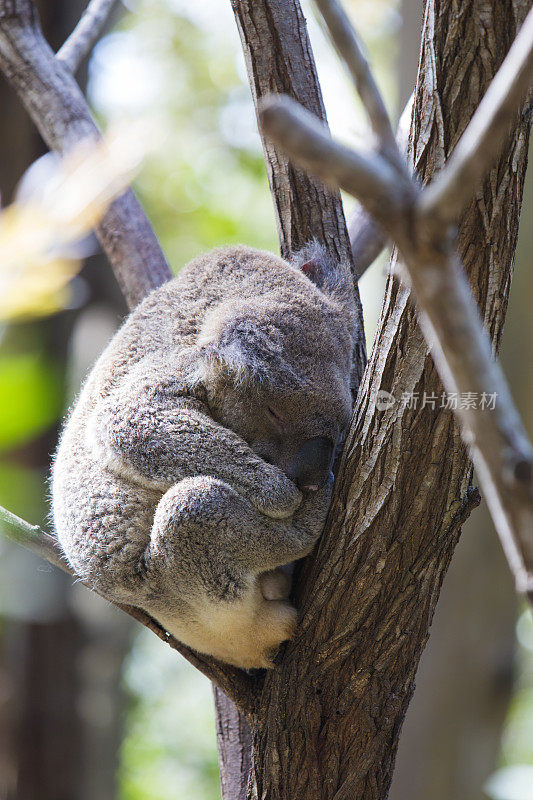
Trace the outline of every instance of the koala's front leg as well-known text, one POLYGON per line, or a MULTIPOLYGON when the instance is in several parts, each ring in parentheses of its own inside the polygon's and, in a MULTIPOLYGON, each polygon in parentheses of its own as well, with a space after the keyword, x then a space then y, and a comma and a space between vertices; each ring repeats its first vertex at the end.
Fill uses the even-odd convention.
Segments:
POLYGON ((129 376, 106 398, 99 401, 88 424, 87 438, 89 445, 101 463, 121 477, 164 492, 185 477, 206 475, 226 481, 264 515, 277 519, 290 518, 302 500, 300 492, 281 470, 258 457, 238 435, 215 422, 209 415, 205 406, 196 399, 184 395, 184 387, 179 385, 177 377, 179 366, 155 364, 144 360, 131 371, 129 376))
POLYGON ((150 543, 143 558, 147 592, 146 609, 180 640, 193 648, 244 668, 271 667, 273 656, 282 642, 292 636, 296 623, 296 610, 281 597, 269 598, 262 585, 262 574, 309 554, 321 531, 329 503, 330 488, 326 487, 314 495, 305 498, 293 521, 274 521, 258 513, 249 502, 223 481, 202 476, 183 480, 166 493, 156 509, 150 543), (183 614, 183 605, 189 610, 183 614))

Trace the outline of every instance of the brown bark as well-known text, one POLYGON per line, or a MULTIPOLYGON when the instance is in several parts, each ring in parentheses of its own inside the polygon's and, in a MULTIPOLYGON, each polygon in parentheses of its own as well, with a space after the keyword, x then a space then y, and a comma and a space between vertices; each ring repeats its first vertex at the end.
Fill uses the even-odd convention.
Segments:
POLYGON ((251 766, 252 744, 252 732, 249 722, 239 711, 233 702, 217 687, 213 685, 216 719, 216 729, 222 797, 234 800, 245 800, 246 796, 251 766))
MULTIPOLYGON (((231 0, 243 47, 251 89, 256 107, 261 98, 272 93, 286 94, 296 99, 308 110, 326 123, 325 110, 305 21, 298 0, 273 0, 257 3, 252 0, 231 0)), ((355 270, 339 190, 326 188, 322 181, 295 167, 281 151, 263 137, 265 159, 276 216, 281 254, 287 256, 314 238, 323 244, 332 256, 347 263, 355 270)), ((355 286, 356 303, 358 308, 361 338, 356 347, 355 358, 358 384, 366 362, 362 316, 358 290, 355 286)))

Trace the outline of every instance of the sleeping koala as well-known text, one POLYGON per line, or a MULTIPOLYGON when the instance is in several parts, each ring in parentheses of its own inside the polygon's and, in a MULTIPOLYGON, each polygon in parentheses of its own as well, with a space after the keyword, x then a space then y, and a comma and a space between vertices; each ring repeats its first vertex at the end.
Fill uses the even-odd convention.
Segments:
POLYGON ((149 295, 126 320, 93 368, 64 429, 53 467, 52 488, 55 527, 65 555, 77 574, 113 601, 138 606, 153 617, 171 634, 191 648, 242 668, 272 667, 277 647, 294 633, 297 612, 288 601, 290 579, 281 567, 310 553, 323 527, 331 495, 331 467, 334 448, 348 425, 351 409, 350 374, 356 320, 349 270, 329 262, 319 245, 313 244, 300 253, 291 264, 273 255, 242 246, 216 250, 189 263, 178 276, 149 295))

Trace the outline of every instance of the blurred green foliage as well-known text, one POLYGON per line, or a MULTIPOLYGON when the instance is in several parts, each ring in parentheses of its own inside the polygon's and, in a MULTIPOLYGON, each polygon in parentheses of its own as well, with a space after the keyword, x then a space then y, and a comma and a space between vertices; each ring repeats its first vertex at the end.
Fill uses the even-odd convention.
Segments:
MULTIPOLYGON (((54 352, 51 324, 47 320, 18 322, 0 327, 0 504, 33 523, 44 524, 46 515, 45 497, 47 487, 41 469, 41 457, 37 458, 38 469, 31 468, 32 456, 27 457, 27 453, 36 454, 39 448, 35 448, 36 441, 58 423, 64 411, 65 395, 65 381, 62 365, 54 352)), ((2 608, 2 599, 0 595, 0 613, 2 608)), ((0 543, 6 549, 8 543, 0 543)))
POLYGON ((0 354, 0 453, 25 444, 47 429, 60 418, 63 411, 63 396, 60 372, 56 364, 48 358, 36 351, 17 354, 0 354))

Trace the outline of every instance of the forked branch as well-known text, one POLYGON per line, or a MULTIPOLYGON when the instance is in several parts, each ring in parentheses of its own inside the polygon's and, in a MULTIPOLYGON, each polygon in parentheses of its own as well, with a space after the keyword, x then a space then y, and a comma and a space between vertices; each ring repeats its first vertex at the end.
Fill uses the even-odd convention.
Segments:
POLYGON ((385 153, 389 161, 394 164, 402 174, 406 171, 405 160, 402 158, 384 102, 368 63, 364 55, 356 33, 341 5, 335 0, 314 0, 327 26, 336 49, 344 61, 351 75, 366 112, 380 149, 385 153))
POLYGON ((332 185, 340 186, 359 200, 379 223, 387 222, 385 228, 390 233, 391 224, 402 218, 407 205, 413 202, 415 191, 411 180, 406 177, 402 179, 384 155, 371 151, 363 153, 333 140, 327 127, 297 102, 286 96, 269 96, 260 103, 260 119, 263 131, 297 162, 332 185))
MULTIPOLYGON (((533 11, 530 12, 516 40, 449 161, 435 181, 421 191, 415 181, 393 173, 393 165, 385 152, 365 156, 333 141, 325 127, 290 98, 270 97, 264 103, 260 117, 264 132, 297 162, 331 184, 339 185, 362 202, 398 246, 419 307, 419 321, 447 392, 481 399, 481 407, 458 404, 456 411, 465 441, 470 451, 519 591, 528 593, 533 600, 533 453, 499 365, 492 357, 491 348, 461 264, 455 251, 452 233, 446 223, 457 217, 500 148, 501 140, 533 78, 533 11)), ((330 10, 334 2, 320 0, 319 7, 330 10)), ((365 104, 369 117, 374 111, 368 100, 365 104)))

